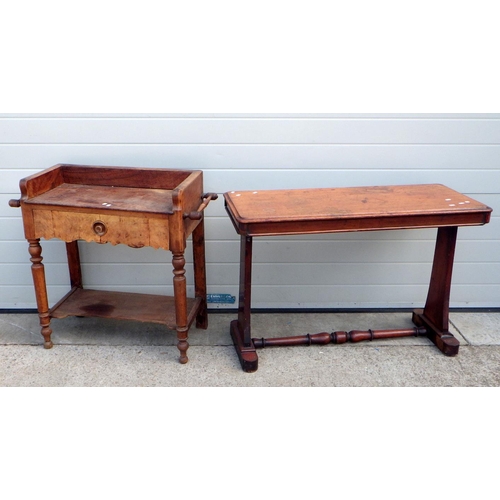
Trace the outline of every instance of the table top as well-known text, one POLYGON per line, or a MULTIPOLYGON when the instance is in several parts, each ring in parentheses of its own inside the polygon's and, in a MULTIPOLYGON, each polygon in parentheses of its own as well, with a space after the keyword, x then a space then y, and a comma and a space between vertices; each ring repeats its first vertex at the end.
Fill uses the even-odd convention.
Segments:
POLYGON ((147 217, 162 217, 174 215, 176 211, 182 214, 196 210, 201 203, 203 190, 203 172, 199 170, 186 170, 154 168, 85 165, 58 164, 20 180, 21 199, 19 203, 23 210, 46 208, 53 210, 114 212, 118 215, 128 212, 132 214, 143 214, 147 217))
POLYGON ((90 209, 102 211, 112 210, 148 213, 173 214, 172 190, 128 187, 103 186, 80 184, 70 184, 64 183, 25 202, 30 205, 41 205, 55 207, 69 207, 81 209, 90 209))
POLYGON ((316 232, 330 232, 435 227, 458 225, 480 225, 488 222, 492 209, 481 203, 441 184, 421 184, 415 185, 380 186, 344 188, 322 188, 279 190, 233 191, 224 194, 226 208, 239 234, 257 235, 274 234, 296 234, 316 232))

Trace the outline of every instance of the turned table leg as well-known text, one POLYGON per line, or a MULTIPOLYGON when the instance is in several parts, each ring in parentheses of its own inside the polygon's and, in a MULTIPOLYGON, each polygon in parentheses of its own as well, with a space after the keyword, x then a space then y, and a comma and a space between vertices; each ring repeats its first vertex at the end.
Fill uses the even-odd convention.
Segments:
POLYGON ((424 309, 416 309, 413 314, 413 322, 418 326, 425 326, 429 337, 444 354, 451 356, 457 355, 459 348, 459 342, 449 331, 449 304, 453 264, 457 233, 458 227, 442 227, 438 229, 433 265, 427 298, 424 309))
POLYGON ((41 329, 41 333, 44 339, 44 348, 48 349, 54 347, 51 338, 50 319, 46 286, 44 265, 42 263, 43 259, 41 255, 42 249, 40 243, 40 239, 28 239, 30 257, 32 263, 31 267, 35 291, 38 312, 41 329))
POLYGON ((178 341, 177 346, 180 352, 179 362, 183 364, 188 362, 187 352, 189 345, 187 340, 188 336, 187 300, 186 288, 185 265, 185 261, 184 254, 175 252, 172 260, 173 268, 173 272, 174 276, 173 280, 175 303, 176 327, 178 341))
POLYGON ((253 372, 257 370, 258 366, 258 358, 251 336, 251 283, 252 261, 252 237, 248 236, 241 236, 240 247, 240 268, 239 291, 239 296, 238 319, 231 322, 230 327, 231 335, 242 367, 245 372, 253 372))
POLYGON ((195 293, 195 297, 200 297, 202 301, 196 317, 196 327, 198 328, 207 329, 208 325, 207 303, 206 268, 205 247, 204 224, 204 218, 202 218, 192 233, 193 257, 194 275, 195 293))

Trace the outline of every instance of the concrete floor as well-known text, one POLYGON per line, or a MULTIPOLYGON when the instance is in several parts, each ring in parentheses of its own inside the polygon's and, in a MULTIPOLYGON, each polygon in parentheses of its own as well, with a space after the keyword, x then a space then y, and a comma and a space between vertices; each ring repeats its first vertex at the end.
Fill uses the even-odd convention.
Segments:
MULTIPOLYGON (((446 357, 426 338, 407 338, 337 345, 270 348, 259 350, 259 370, 254 373, 243 373, 229 334, 229 323, 237 314, 213 312, 209 316, 209 327, 207 331, 191 328, 189 335, 189 364, 179 365, 175 333, 160 325, 89 318, 67 318, 52 321, 54 347, 50 350, 43 349, 37 314, 0 314, 0 386, 23 387, 99 387, 234 387, 238 386, 271 387, 433 387, 500 386, 500 313, 471 312, 450 314, 450 331, 461 341, 460 353, 455 357, 446 357)), ((252 337, 268 337, 341 330, 411 327, 411 312, 389 313, 257 313, 252 315, 252 337)))

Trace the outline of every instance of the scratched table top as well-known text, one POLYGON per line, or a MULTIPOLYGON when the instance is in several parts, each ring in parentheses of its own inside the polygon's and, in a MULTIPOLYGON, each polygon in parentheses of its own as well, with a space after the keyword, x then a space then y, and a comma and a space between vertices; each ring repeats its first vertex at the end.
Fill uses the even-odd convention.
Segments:
MULTIPOLYGON (((265 225, 268 229, 267 234, 275 234, 289 232, 311 232, 304 227, 300 228, 300 223, 337 221, 342 223, 321 226, 324 232, 331 231, 369 230, 414 227, 438 227, 442 225, 476 225, 488 222, 491 208, 471 198, 440 184, 419 184, 413 185, 379 186, 344 188, 322 188, 279 190, 232 191, 224 194, 227 210, 235 225, 244 232, 243 228, 262 226, 261 233, 266 234, 265 225), (297 229, 292 231, 290 226, 283 223, 298 223, 297 229)), ((322 229, 318 225, 318 233, 322 229)))
POLYGON ((95 185, 73 184, 64 183, 42 194, 27 200, 26 203, 34 205, 42 205, 58 207, 74 207, 98 210, 113 210, 169 214, 173 213, 172 190, 129 187, 101 186, 95 185))

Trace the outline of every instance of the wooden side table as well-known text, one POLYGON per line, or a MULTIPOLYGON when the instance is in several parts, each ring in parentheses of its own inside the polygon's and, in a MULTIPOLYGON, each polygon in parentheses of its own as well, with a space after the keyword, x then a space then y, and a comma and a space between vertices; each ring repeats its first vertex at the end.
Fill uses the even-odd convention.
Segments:
POLYGON ((224 194, 226 209, 241 240, 238 319, 231 322, 231 335, 243 369, 246 373, 256 371, 258 367, 257 347, 337 343, 426 334, 444 354, 451 356, 458 354, 459 342, 449 331, 449 302, 454 254, 458 226, 482 225, 489 222, 492 209, 443 185, 420 185, 281 190, 247 191, 228 192, 224 194), (252 244, 254 236, 265 236, 403 229, 414 229, 418 228, 438 228, 434 258, 427 299, 424 308, 414 310, 412 319, 416 327, 411 329, 338 332, 271 339, 251 338, 251 288, 252 244))
POLYGON ((21 199, 8 202, 13 207, 21 207, 25 234, 29 247, 37 305, 45 348, 52 348, 50 319, 70 316, 92 316, 160 323, 176 330, 181 363, 187 363, 188 330, 195 317, 197 327, 206 329, 208 325, 206 299, 205 254, 203 211, 210 201, 217 198, 216 194, 203 194, 203 175, 201 171, 123 167, 84 166, 59 164, 20 181, 21 199), (174 297, 84 289, 78 247, 78 240, 101 243, 124 244, 137 248, 148 246, 172 251, 174 297), (49 309, 40 238, 57 238, 66 242, 71 289, 63 299, 49 309), (195 298, 188 298, 186 293, 185 262, 184 254, 187 238, 191 233, 193 243, 195 298))

